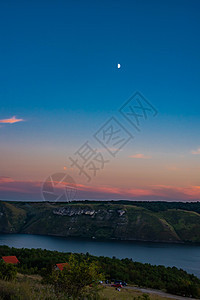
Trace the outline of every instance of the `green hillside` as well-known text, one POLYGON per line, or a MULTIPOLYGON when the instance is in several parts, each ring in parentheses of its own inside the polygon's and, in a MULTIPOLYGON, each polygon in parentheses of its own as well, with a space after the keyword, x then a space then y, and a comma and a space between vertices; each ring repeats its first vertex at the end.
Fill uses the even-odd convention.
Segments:
POLYGON ((46 202, 38 203, 6 202, 0 202, 0 233, 22 233, 50 235, 54 235, 66 237, 79 237, 103 239, 111 239, 132 240, 172 242, 200 242, 200 203, 185 203, 147 202, 130 202, 126 201, 114 202, 86 202, 62 203, 51 204, 46 202))

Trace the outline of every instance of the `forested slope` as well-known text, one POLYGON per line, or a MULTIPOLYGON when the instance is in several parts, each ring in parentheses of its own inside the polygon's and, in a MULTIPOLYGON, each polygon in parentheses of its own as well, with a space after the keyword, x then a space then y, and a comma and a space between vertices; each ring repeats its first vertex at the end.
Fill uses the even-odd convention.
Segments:
POLYGON ((61 203, 52 204, 47 202, 37 203, 11 202, 0 202, 0 233, 26 233, 33 234, 54 235, 66 237, 80 237, 104 239, 138 240, 160 242, 200 242, 200 203, 178 203, 156 202, 130 202, 126 201, 114 202, 87 202, 61 203))

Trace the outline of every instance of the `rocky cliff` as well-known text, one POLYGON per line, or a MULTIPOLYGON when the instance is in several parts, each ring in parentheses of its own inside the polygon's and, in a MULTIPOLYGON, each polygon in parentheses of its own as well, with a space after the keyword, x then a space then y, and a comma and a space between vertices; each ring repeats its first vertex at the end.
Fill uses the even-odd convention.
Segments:
POLYGON ((0 202, 0 233, 25 233, 34 234, 55 235, 65 237, 79 237, 103 239, 138 240, 146 241, 175 242, 200 242, 200 214, 196 212, 178 209, 168 209, 160 211, 153 211, 148 208, 126 204, 112 203, 103 203, 99 202, 90 204, 88 203, 55 204, 45 203, 19 203, 0 202))

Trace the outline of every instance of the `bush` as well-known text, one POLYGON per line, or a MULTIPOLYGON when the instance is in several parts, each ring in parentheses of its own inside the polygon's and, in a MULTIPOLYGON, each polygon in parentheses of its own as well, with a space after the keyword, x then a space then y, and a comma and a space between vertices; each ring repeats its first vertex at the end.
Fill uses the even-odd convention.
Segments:
POLYGON ((5 263, 6 262, 1 261, 0 264, 0 279, 7 280, 14 280, 16 277, 17 273, 17 269, 14 265, 5 263))

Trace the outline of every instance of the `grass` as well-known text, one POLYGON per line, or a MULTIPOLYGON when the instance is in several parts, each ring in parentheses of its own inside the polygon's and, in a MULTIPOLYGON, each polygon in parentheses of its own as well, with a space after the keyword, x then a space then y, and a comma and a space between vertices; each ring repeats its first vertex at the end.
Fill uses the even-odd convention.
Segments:
MULTIPOLYGON (((52 285, 42 283, 42 277, 39 275, 26 275, 19 273, 14 281, 6 281, 0 280, 0 300, 54 300, 58 299, 63 300, 69 299, 64 294, 60 293, 61 294, 56 294, 52 285)), ((107 286, 100 286, 99 292, 99 296, 94 299, 103 300, 119 300, 117 299, 124 300, 166 300, 170 299, 166 297, 162 297, 158 295, 150 294, 145 294, 138 290, 134 290, 123 288, 119 291, 113 287, 107 286)), ((83 298, 86 300, 88 299, 93 300, 92 296, 89 298, 83 298)))
POLYGON ((59 299, 57 294, 55 294, 54 289, 51 285, 44 285, 40 283, 41 279, 41 277, 37 275, 26 275, 18 274, 16 280, 11 282, 0 280, 0 300, 56 300, 58 299, 63 300, 67 298, 63 295, 59 295, 59 299))
MULTIPOLYGON (((54 300, 58 299, 62 300, 67 299, 63 294, 57 295, 55 294, 54 289, 51 285, 45 285, 41 284, 41 277, 38 275, 28 275, 18 274, 15 281, 11 282, 0 280, 0 300, 54 300)), ((139 291, 123 288, 119 291, 112 287, 106 287, 108 286, 100 288, 99 297, 95 299, 104 300, 135 300, 133 299, 142 300, 167 300, 170 298, 162 297, 157 295, 149 294, 145 294, 139 291)))
MULTIPOLYGON (((100 293, 100 299, 103 300, 132 300, 139 297, 142 299, 144 294, 142 292, 134 290, 123 288, 122 288, 120 292, 115 289, 116 288, 110 287, 105 287, 100 293)), ((152 294, 147 294, 149 295, 151 300, 168 300, 169 298, 156 295, 152 294)))

